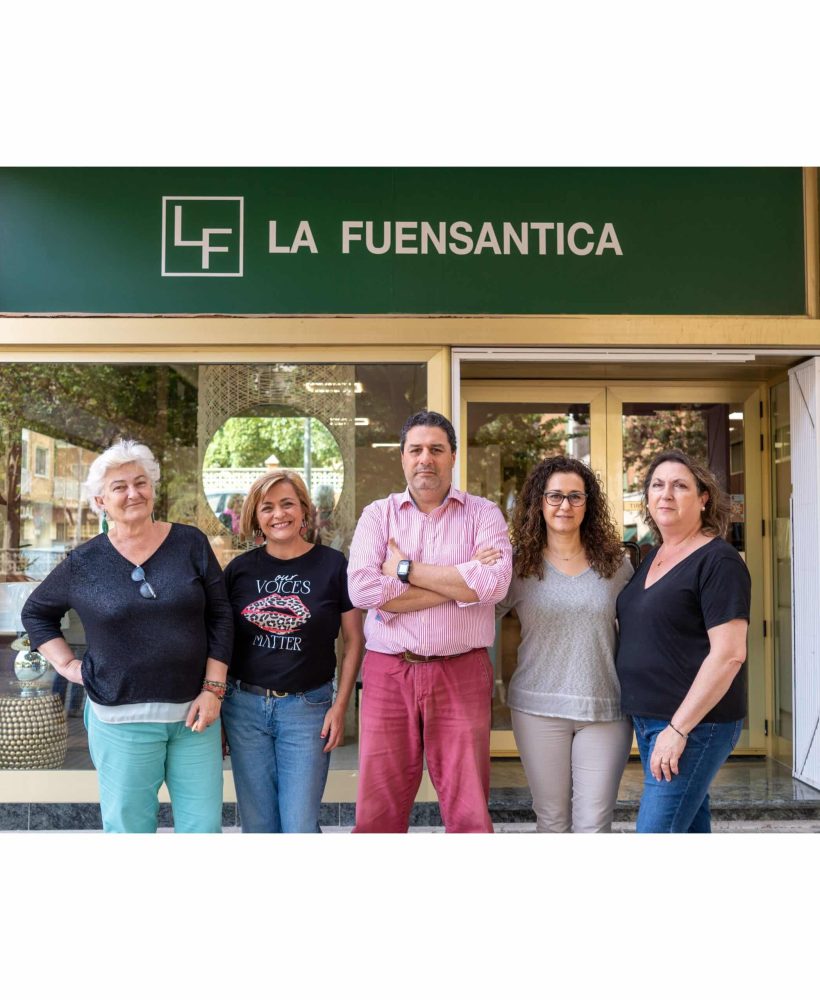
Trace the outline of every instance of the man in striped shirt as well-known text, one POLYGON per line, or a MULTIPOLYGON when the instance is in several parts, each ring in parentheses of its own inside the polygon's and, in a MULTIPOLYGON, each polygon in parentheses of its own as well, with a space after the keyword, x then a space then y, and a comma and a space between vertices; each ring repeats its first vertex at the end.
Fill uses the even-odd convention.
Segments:
POLYGON ((452 488, 452 472, 456 458, 456 438, 451 422, 435 411, 422 411, 409 418, 401 431, 400 452, 407 489, 365 507, 352 540, 349 561, 349 594, 355 606, 367 609, 360 745, 360 771, 354 832, 405 832, 422 773, 425 754, 447 832, 493 832, 487 806, 489 790, 491 708, 494 678, 487 647, 493 644, 495 632, 494 605, 505 597, 511 577, 511 550, 503 515, 493 502, 452 488))

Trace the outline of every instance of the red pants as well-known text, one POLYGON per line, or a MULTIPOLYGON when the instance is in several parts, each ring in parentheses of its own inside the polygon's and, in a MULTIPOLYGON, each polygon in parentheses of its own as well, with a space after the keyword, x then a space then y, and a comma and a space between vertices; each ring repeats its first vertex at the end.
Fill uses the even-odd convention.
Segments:
POLYGON ((360 768, 354 832, 406 832, 414 799, 420 784, 425 753, 431 779, 437 794, 446 832, 493 832, 488 810, 490 759, 489 752, 493 671, 486 649, 478 649, 453 658, 412 664, 397 656, 367 651, 362 668, 363 689, 361 707, 360 768))

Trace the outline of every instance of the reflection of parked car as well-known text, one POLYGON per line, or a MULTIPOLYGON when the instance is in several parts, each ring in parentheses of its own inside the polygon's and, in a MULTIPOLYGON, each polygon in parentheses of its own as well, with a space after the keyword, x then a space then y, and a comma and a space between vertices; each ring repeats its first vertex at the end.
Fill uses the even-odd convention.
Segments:
POLYGON ((228 499, 234 496, 234 492, 217 492, 206 494, 206 498, 214 514, 218 515, 225 510, 228 499))
POLYGON ((226 492, 207 493, 206 495, 209 505, 219 521, 232 533, 238 534, 241 511, 245 496, 243 493, 231 492, 226 492))

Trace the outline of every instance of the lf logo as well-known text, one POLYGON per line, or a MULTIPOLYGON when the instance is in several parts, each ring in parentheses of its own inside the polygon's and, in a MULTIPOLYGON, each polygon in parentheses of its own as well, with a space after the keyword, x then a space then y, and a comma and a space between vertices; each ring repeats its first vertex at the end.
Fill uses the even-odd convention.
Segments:
POLYGON ((243 276, 243 245, 244 201, 243 197, 164 196, 162 220, 162 276, 239 277, 243 276))

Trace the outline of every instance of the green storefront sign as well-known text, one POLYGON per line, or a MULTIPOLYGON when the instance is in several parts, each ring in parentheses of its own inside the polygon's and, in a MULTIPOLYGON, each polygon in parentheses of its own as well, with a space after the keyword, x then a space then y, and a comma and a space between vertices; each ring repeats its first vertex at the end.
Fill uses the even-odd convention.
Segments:
POLYGON ((0 313, 452 314, 723 314, 798 315, 804 312, 802 175, 799 168, 65 168, 0 168, 0 313))

